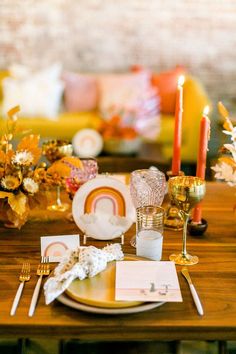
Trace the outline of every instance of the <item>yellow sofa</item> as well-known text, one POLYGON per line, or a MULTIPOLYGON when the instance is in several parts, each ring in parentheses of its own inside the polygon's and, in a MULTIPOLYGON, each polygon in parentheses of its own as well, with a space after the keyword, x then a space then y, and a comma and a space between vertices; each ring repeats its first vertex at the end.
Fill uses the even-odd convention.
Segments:
MULTIPOLYGON (((182 145, 181 154, 182 162, 187 163, 196 163, 199 135, 199 127, 200 121, 204 107, 210 104, 209 99, 202 85, 196 78, 187 75, 184 87, 184 99, 183 106, 184 110, 183 114, 182 137, 182 145)), ((41 138, 45 139, 52 138, 71 139, 77 131, 87 127, 97 129, 101 122, 101 118, 98 112, 86 112, 74 113, 64 112, 59 115, 57 122, 42 117, 32 118, 20 118, 18 122, 19 129, 28 130, 30 129, 32 133, 40 134, 41 138)), ((171 159, 172 155, 172 148, 174 129, 174 113, 171 115, 161 115, 161 131, 156 141, 162 145, 163 157, 167 160, 171 159)), ((0 121, 0 129, 1 133, 4 131, 5 121, 1 116, 0 121)), ((0 82, 8 73, 3 70, 0 74, 0 82)), ((2 94, 0 91, 0 99, 2 99, 2 94)))

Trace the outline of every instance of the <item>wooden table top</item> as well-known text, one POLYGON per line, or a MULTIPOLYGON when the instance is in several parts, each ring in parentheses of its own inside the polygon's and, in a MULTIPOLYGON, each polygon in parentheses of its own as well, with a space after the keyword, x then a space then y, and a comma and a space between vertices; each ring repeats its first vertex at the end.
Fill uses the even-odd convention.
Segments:
MULTIPOLYGON (((199 316, 193 303, 187 283, 180 274, 181 266, 176 266, 183 298, 183 303, 167 303, 156 309, 136 314, 122 315, 97 315, 75 310, 55 301, 49 306, 44 305, 44 297, 42 292, 34 315, 31 319, 27 316, 30 301, 37 278, 35 274, 40 255, 40 235, 73 234, 79 232, 74 223, 65 218, 65 214, 53 214, 43 213, 44 221, 36 218, 28 221, 21 230, 7 229, 0 225, 0 336, 5 337, 25 337, 48 336, 56 338, 74 338, 90 340, 140 340, 144 339, 167 340, 193 339, 198 340, 236 340, 236 218, 232 211, 235 200, 234 189, 223 183, 215 183, 209 182, 207 186, 207 194, 203 203, 203 216, 209 223, 207 232, 201 237, 188 236, 187 247, 190 253, 198 255, 200 259, 200 263, 189 268, 192 279, 201 299, 205 313, 203 317, 199 316), (16 315, 12 317, 8 314, 18 285, 18 275, 24 260, 30 260, 33 278, 26 284, 16 315)), ((167 260, 170 253, 181 250, 181 232, 164 231, 163 260, 167 260)), ((130 246, 129 241, 134 232, 134 226, 127 233, 123 249, 125 253, 135 253, 134 249, 130 246)), ((99 247, 104 247, 105 242, 95 240, 89 243, 99 247)))

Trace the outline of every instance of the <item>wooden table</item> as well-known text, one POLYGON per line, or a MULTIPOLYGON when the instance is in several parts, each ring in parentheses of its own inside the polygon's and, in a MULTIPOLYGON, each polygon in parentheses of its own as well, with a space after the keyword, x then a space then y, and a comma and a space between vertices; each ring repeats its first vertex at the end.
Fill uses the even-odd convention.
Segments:
MULTIPOLYGON (((207 231, 203 237, 193 237, 189 236, 187 245, 190 252, 199 256, 200 260, 198 265, 190 267, 192 279, 200 296, 205 312, 203 317, 199 316, 193 303, 187 283, 180 274, 181 267, 177 266, 178 273, 183 299, 183 303, 167 303, 156 309, 138 314, 109 316, 105 315, 96 315, 78 311, 67 307, 57 301, 46 307, 42 293, 34 316, 30 319, 27 315, 31 296, 37 279, 35 272, 40 256, 40 236, 44 235, 65 234, 71 234, 79 232, 74 224, 61 216, 43 213, 44 220, 31 220, 20 230, 6 229, 0 226, 0 295, 0 337, 29 337, 72 338, 84 340, 174 340, 188 339, 201 340, 236 340, 236 219, 233 213, 233 207, 235 201, 234 189, 229 187, 225 184, 208 183, 207 192, 203 206, 203 216, 210 223, 207 231), (18 274, 23 260, 30 260, 32 267, 32 279, 26 285, 16 316, 12 317, 8 314, 18 285, 18 274)), ((181 232, 164 231, 164 239, 163 260, 167 260, 170 253, 181 250, 181 232)), ((126 234, 124 252, 134 253, 135 251, 129 244, 130 237, 134 232, 134 227, 126 234)), ((104 242, 94 240, 93 244, 99 247, 105 246, 104 242)))

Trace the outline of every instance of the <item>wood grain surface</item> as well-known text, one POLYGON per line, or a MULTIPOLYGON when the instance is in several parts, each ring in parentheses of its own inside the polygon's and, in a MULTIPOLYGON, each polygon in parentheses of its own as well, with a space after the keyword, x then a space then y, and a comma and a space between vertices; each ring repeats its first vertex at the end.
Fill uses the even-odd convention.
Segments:
MULTIPOLYGON (((31 318, 27 316, 31 297, 37 280, 36 270, 40 257, 40 236, 50 235, 73 234, 80 232, 75 224, 67 219, 68 213, 48 212, 44 210, 37 214, 32 214, 30 219, 21 230, 7 229, 1 224, 0 231, 0 337, 35 337, 74 338, 90 340, 178 340, 182 339, 209 340, 236 340, 236 217, 233 211, 233 206, 236 202, 235 190, 223 183, 208 182, 207 187, 207 193, 203 203, 203 216, 208 222, 208 229, 204 235, 198 237, 188 236, 187 247, 190 253, 195 254, 200 258, 200 263, 189 268, 192 279, 203 304, 205 315, 199 316, 193 303, 187 283, 180 274, 181 266, 176 266, 183 298, 183 303, 167 303, 160 307, 143 313, 126 315, 95 315, 71 309, 55 300, 50 306, 45 306, 43 293, 41 293, 35 315, 31 318), (28 260, 31 264, 32 278, 25 286, 24 292, 15 316, 10 316, 10 308, 18 286, 18 277, 22 262, 28 260)), ((181 251, 182 233, 164 230, 163 260, 168 260, 168 256, 175 251, 181 251)), ((123 249, 125 253, 135 253, 135 249, 130 246, 129 241, 135 230, 134 226, 127 232, 123 249)), ((105 246, 106 242, 89 239, 89 243, 99 247, 105 246)))

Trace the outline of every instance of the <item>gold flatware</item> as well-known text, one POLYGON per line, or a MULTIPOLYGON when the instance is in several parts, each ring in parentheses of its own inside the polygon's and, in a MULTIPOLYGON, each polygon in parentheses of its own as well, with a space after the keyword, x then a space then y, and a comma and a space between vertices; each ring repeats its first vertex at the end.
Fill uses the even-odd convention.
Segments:
POLYGON ((19 301, 21 297, 24 286, 24 283, 30 280, 30 263, 23 263, 21 271, 19 277, 20 284, 17 291, 14 299, 13 302, 10 313, 11 316, 15 315, 16 310, 19 303, 19 301))
POLYGON ((41 262, 38 266, 37 270, 37 274, 39 277, 35 287, 34 292, 32 297, 30 306, 28 314, 28 316, 32 317, 35 311, 36 306, 38 298, 41 285, 43 276, 47 276, 50 274, 49 257, 41 257, 41 262))
POLYGON ((204 313, 203 308, 196 290, 193 284, 187 268, 185 267, 183 268, 182 268, 181 272, 184 277, 187 281, 190 288, 191 293, 195 304, 198 312, 201 317, 204 313))

